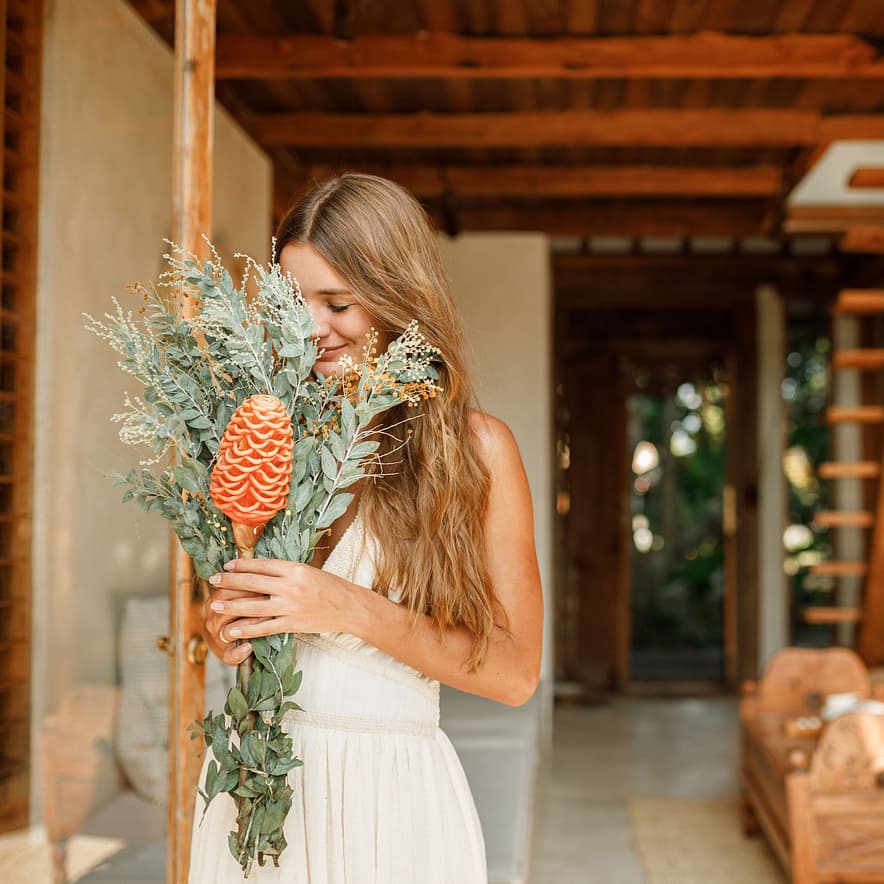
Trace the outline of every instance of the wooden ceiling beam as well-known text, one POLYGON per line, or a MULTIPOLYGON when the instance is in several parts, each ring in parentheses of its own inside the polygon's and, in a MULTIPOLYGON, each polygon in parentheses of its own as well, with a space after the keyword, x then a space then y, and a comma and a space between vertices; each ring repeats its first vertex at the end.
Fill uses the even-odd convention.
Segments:
POLYGON ((617 146, 677 147, 807 147, 832 138, 869 138, 884 128, 884 117, 858 116, 823 118, 815 112, 789 109, 668 109, 616 111, 581 110, 486 113, 341 114, 318 111, 254 114, 248 128, 263 146, 386 148, 503 148, 617 146))
POLYGON ((884 254, 884 225, 877 227, 851 227, 839 241, 839 249, 844 252, 850 252, 884 254))
POLYGON ((308 34, 278 37, 232 36, 218 38, 218 79, 440 78, 556 78, 579 79, 614 78, 693 78, 716 79, 749 78, 884 78, 884 63, 877 60, 877 49, 856 35, 795 33, 754 36, 706 32, 687 35, 583 38, 565 37, 541 39, 516 37, 488 38, 427 31, 406 35, 369 34, 348 41, 308 34))
POLYGON ((855 170, 848 181, 848 187, 862 189, 866 188, 879 189, 884 189, 884 167, 862 167, 855 170))
POLYGON ((640 166, 588 166, 570 167, 535 165, 457 166, 359 164, 355 166, 314 165, 308 168, 306 180, 320 180, 348 169, 393 179, 421 199, 434 199, 450 193, 462 197, 570 198, 662 196, 683 197, 769 197, 782 193, 782 170, 772 163, 743 167, 640 166))
POLYGON ((598 201, 583 204, 560 201, 555 203, 519 202, 457 203, 443 207, 430 204, 428 209, 440 227, 451 232, 509 230, 539 231, 561 236, 719 236, 738 237, 771 233, 774 220, 772 208, 765 201, 749 200, 692 203, 662 200, 598 201))
POLYGON ((884 227, 884 206, 804 205, 790 207, 784 225, 784 230, 789 233, 840 233, 853 228, 884 227))

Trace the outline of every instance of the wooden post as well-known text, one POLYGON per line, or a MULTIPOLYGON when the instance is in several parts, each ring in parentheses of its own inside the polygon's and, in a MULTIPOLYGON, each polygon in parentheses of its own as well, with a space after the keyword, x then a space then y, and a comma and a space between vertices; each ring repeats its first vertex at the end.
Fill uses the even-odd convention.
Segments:
MULTIPOLYGON (((201 236, 211 233, 211 213, 216 0, 176 0, 172 239, 188 250, 204 256, 206 248, 201 236)), ((193 661, 193 644, 202 640, 203 606, 190 559, 184 553, 174 535, 170 534, 170 682, 167 883, 182 884, 187 880, 196 783, 199 775, 201 743, 191 739, 187 726, 204 715, 204 666, 193 661)), ((179 293, 179 309, 186 317, 195 305, 179 293)))

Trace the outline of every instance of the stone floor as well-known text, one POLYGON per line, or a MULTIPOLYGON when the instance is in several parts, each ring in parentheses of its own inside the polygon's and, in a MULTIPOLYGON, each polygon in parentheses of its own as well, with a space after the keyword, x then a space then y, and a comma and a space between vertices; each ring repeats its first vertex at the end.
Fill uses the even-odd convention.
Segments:
POLYGON ((737 701, 728 697, 695 699, 622 699, 597 707, 560 707, 555 711, 552 753, 541 768, 533 857, 531 884, 646 884, 631 838, 628 810, 629 799, 644 797, 677 798, 718 798, 736 795, 737 729, 737 701))
MULTIPOLYGON (((535 822, 531 884, 646 884, 632 841, 627 807, 631 798, 720 798, 736 794, 737 701, 726 698, 697 699, 622 699, 596 707, 561 707, 555 713, 552 751, 541 766, 535 822)), ((0 837, 0 881, 12 884, 49 884, 48 850, 27 835, 0 837)), ((125 881, 155 884, 163 879, 163 852, 157 845, 162 831, 147 833, 141 825, 136 837, 132 836, 115 859, 127 858, 125 881)), ((101 871, 89 871, 103 855, 120 849, 120 843, 110 844, 85 834, 75 846, 74 881, 120 884, 120 864, 113 862, 101 871)), ((133 821, 136 812, 122 814, 133 821)))

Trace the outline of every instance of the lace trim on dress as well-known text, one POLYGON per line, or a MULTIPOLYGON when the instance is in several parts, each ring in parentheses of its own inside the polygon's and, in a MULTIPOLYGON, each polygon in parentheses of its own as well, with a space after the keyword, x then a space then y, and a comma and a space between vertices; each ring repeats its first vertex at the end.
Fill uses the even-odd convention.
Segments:
POLYGON ((358 733, 400 735, 433 737, 436 733, 439 724, 427 721, 392 720, 363 718, 316 712, 290 711, 283 716, 282 722, 283 726, 310 726, 358 733))
POLYGON ((335 639, 335 634, 300 634, 295 637, 298 642, 318 649, 331 654, 346 663, 360 669, 374 672, 383 677, 407 686, 424 695, 436 705, 439 699, 439 681, 429 679, 409 667, 409 670, 402 669, 407 664, 400 664, 388 655, 354 637, 360 644, 360 648, 348 648, 335 639))

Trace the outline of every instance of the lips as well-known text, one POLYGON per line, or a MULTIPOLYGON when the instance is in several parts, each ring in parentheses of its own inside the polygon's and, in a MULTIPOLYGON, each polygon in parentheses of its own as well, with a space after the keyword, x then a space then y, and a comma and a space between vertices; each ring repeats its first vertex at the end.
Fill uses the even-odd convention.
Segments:
POLYGON ((347 348, 345 344, 340 346, 323 349, 317 361, 325 362, 332 361, 336 361, 338 357, 344 354, 347 348))

